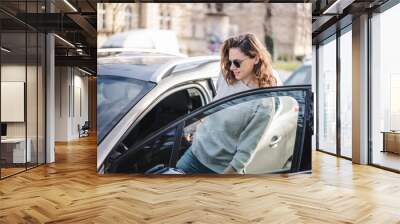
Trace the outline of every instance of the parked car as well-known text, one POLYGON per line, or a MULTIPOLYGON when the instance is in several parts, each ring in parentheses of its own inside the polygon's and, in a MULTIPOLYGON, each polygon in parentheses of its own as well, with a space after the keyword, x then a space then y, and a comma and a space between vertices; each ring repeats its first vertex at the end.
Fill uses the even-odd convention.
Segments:
POLYGON ((98 58, 111 56, 122 55, 122 56, 126 55, 128 56, 139 55, 139 56, 144 55, 151 56, 149 55, 156 56, 163 56, 167 55, 181 57, 187 57, 187 55, 180 53, 175 53, 168 51, 164 51, 152 49, 140 48, 101 48, 97 49, 97 56, 98 58))
POLYGON ((109 48, 132 49, 144 49, 155 50, 175 54, 179 54, 180 52, 178 40, 176 35, 174 31, 169 30, 149 29, 138 29, 115 34, 110 37, 102 44, 101 48, 109 48))
POLYGON ((236 94, 211 102, 215 95, 216 83, 220 73, 220 62, 218 56, 193 57, 189 58, 166 55, 150 55, 143 54, 134 56, 120 55, 102 58, 98 59, 98 127, 97 168, 99 173, 113 173, 117 172, 132 173, 145 173, 157 166, 162 166, 174 168, 178 160, 190 146, 196 134, 197 126, 206 119, 219 113, 232 109, 245 103, 257 100, 261 103, 274 102, 274 111, 271 120, 261 134, 260 139, 249 162, 243 171, 244 173, 265 174, 263 173, 309 171, 311 167, 312 101, 311 86, 276 87, 256 89, 236 94))
POLYGON ((284 85, 311 85, 312 83, 311 76, 312 78, 312 65, 311 60, 306 60, 302 65, 291 74, 287 80, 285 80, 284 85))

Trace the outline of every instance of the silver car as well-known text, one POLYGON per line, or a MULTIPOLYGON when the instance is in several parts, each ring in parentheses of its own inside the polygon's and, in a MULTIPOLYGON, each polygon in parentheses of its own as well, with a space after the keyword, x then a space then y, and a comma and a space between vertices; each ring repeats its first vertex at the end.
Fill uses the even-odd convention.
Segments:
POLYGON ((175 167, 177 161, 190 146, 196 134, 196 127, 207 118, 241 105, 247 102, 254 101, 261 103, 273 103, 274 110, 270 120, 265 126, 261 133, 243 173, 262 174, 266 173, 311 171, 312 99, 311 86, 302 86, 263 88, 248 91, 229 96, 219 100, 211 102, 216 92, 215 84, 220 74, 220 58, 216 56, 192 57, 188 58, 164 54, 142 53, 141 55, 135 54, 128 54, 102 58, 98 60, 98 126, 97 168, 99 173, 145 173, 157 166, 170 167, 175 167))
POLYGON ((286 81, 285 79, 284 85, 311 85, 312 83, 311 77, 312 75, 312 64, 311 60, 306 60, 299 68, 292 72, 292 73, 286 81))

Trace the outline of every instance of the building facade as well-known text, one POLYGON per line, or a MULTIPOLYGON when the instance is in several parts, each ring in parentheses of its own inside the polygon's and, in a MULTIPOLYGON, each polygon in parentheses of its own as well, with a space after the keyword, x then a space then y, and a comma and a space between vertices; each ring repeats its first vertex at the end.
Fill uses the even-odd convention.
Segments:
POLYGON ((110 3, 106 4, 98 4, 98 48, 109 37, 113 34, 139 28, 148 29, 165 29, 175 31, 180 43, 181 52, 190 55, 200 55, 214 53, 218 53, 220 45, 227 37, 245 32, 253 32, 265 44, 275 60, 286 60, 301 59, 311 54, 311 4, 282 4, 260 3, 247 4, 243 3, 226 4, 220 3, 174 4, 135 3, 135 4, 110 3))

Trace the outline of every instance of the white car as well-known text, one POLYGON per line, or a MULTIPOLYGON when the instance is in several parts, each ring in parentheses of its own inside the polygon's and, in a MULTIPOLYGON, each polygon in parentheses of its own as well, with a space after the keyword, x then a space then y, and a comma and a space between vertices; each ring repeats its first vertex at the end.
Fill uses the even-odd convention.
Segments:
POLYGON ((243 173, 260 174, 270 173, 310 171, 311 165, 312 103, 311 86, 302 86, 263 88, 239 93, 211 102, 215 92, 215 84, 220 72, 220 59, 216 56, 194 57, 189 58, 166 55, 135 55, 113 56, 98 59, 98 126, 97 168, 99 173, 145 173, 157 166, 174 168, 178 160, 191 145, 193 137, 196 137, 196 128, 204 119, 244 105, 248 102, 265 103, 273 103, 273 110, 270 114, 272 118, 266 121, 257 141, 243 173))
POLYGON ((101 48, 107 49, 111 48, 128 49, 139 49, 156 50, 160 52, 168 53, 173 54, 180 54, 179 43, 176 35, 174 31, 169 30, 147 29, 135 29, 137 30, 128 31, 120 33, 115 34, 107 39, 102 45, 101 48))

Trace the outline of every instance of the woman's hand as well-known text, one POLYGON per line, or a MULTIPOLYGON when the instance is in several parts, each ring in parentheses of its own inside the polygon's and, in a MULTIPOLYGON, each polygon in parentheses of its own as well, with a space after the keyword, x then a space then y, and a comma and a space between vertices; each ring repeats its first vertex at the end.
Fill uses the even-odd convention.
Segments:
POLYGON ((226 168, 225 169, 223 173, 224 174, 238 174, 238 172, 230 165, 226 168))

